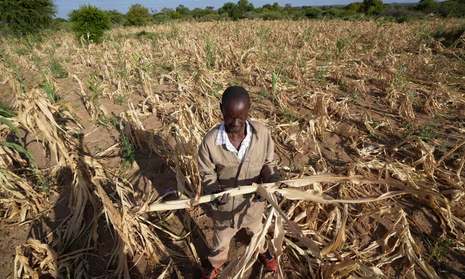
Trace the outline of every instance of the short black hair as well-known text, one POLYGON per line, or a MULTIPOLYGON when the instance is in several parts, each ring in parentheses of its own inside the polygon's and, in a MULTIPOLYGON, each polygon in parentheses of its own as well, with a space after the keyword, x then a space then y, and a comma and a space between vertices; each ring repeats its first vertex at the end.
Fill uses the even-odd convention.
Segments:
POLYGON ((232 86, 227 88, 224 92, 222 96, 222 101, 221 99, 222 104, 225 104, 234 99, 235 100, 239 100, 244 101, 250 104, 250 97, 248 92, 244 87, 238 86, 232 86))

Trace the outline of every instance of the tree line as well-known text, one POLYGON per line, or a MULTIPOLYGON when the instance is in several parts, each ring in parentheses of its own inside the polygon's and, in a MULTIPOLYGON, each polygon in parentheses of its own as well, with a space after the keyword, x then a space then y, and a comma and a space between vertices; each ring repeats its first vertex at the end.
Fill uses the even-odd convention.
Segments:
POLYGON ((382 16, 398 18, 401 17, 417 17, 429 14, 433 14, 444 17, 465 17, 465 0, 451 0, 440 2, 433 0, 421 0, 417 5, 392 5, 384 3, 380 0, 364 0, 360 2, 355 2, 345 6, 304 6, 294 7, 290 4, 281 6, 276 2, 272 4, 266 4, 261 7, 255 7, 252 3, 247 0, 240 0, 236 3, 232 2, 228 2, 218 9, 212 6, 208 6, 204 9, 200 8, 190 9, 183 5, 179 5, 174 9, 168 8, 164 8, 159 11, 155 10, 150 10, 138 4, 132 5, 126 15, 115 10, 106 11, 110 17, 113 24, 141 26, 151 23, 162 23, 174 20, 185 20, 208 21, 226 20, 255 19, 260 18, 266 20, 293 19, 293 20, 306 19, 320 19, 324 18, 331 19, 337 18, 346 19, 356 19, 365 16, 382 16))
POLYGON ((376 16, 382 16, 402 22, 410 18, 432 15, 447 17, 465 17, 465 0, 451 0, 440 2, 433 0, 422 0, 418 3, 413 5, 392 5, 384 3, 380 0, 366 0, 352 3, 346 6, 324 6, 320 7, 308 6, 293 7, 290 3, 281 7, 277 2, 257 7, 247 0, 240 0, 236 3, 228 2, 218 9, 209 5, 204 9, 200 8, 190 9, 181 4, 174 9, 164 8, 159 11, 151 10, 139 4, 133 4, 125 14, 115 10, 108 10, 104 11, 94 6, 84 5, 68 14, 68 19, 54 18, 57 11, 53 0, 1 0, 0 5, 0 28, 10 31, 15 34, 21 35, 37 32, 51 26, 57 28, 71 24, 71 28, 79 36, 92 35, 94 41, 99 41, 104 31, 116 25, 135 26, 142 26, 154 23, 162 23, 175 20, 216 21, 220 20, 261 19, 268 20, 291 19, 295 20, 306 19, 329 19, 340 18, 346 20, 354 20, 376 16))
POLYGON ((218 9, 209 5, 204 9, 200 8, 190 9, 181 4, 174 9, 168 8, 164 8, 159 11, 155 10, 150 11, 140 5, 132 5, 127 14, 122 14, 115 10, 107 11, 113 15, 113 23, 131 25, 143 25, 151 22, 160 23, 172 20, 189 20, 204 21, 227 20, 252 19, 261 18, 266 20, 289 19, 297 20, 308 18, 312 19, 325 18, 331 19, 336 18, 348 19, 363 16, 390 16, 394 17, 405 16, 420 16, 429 14, 433 14, 444 17, 465 17, 465 0, 451 0, 440 2, 433 0, 421 0, 418 4, 412 5, 392 5, 384 3, 380 0, 364 0, 360 2, 355 2, 345 6, 304 6, 294 7, 290 4, 281 6, 276 2, 272 4, 266 4, 261 7, 255 7, 252 3, 247 0, 240 0, 236 3, 232 2, 228 2, 218 9), (134 11, 138 10, 139 20, 134 23, 134 11))

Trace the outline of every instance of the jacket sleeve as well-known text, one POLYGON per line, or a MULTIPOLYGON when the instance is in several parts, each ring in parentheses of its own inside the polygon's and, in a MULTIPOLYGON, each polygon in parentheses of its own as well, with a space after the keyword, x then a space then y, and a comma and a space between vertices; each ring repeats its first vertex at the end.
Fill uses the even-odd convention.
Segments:
POLYGON ((274 143, 268 130, 266 133, 266 152, 265 163, 263 167, 262 166, 261 176, 264 183, 272 183, 281 180, 281 178, 277 170, 277 163, 274 159, 274 143))
POLYGON ((219 186, 217 174, 215 169, 215 165, 212 161, 211 156, 209 149, 204 140, 203 140, 199 147, 198 156, 198 161, 199 169, 202 179, 202 184, 204 193, 209 194, 215 192, 219 190, 219 186))

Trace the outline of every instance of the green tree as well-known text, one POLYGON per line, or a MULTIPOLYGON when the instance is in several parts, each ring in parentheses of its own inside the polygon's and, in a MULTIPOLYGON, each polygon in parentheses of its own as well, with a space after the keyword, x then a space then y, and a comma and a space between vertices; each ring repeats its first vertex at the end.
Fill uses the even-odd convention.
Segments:
POLYGON ((461 0, 457 1, 448 1, 440 2, 438 6, 436 11, 433 11, 433 12, 445 17, 465 17, 465 0, 461 0))
POLYGON ((208 9, 195 8, 191 13, 193 18, 200 18, 204 17, 208 15, 218 14, 215 11, 208 9))
POLYGON ((267 10, 267 11, 271 10, 271 6, 273 5, 270 4, 264 4, 262 7, 262 8, 267 10))
POLYGON ((383 11, 384 7, 383 5, 384 5, 383 1, 379 0, 364 0, 361 5, 360 11, 368 15, 374 15, 379 14, 383 11))
POLYGON ((262 15, 262 19, 267 20, 278 20, 283 19, 283 15, 281 13, 273 11, 265 13, 262 15))
POLYGON ((343 11, 342 9, 332 6, 326 6, 321 9, 322 11, 322 16, 328 18, 336 18, 340 16, 343 11))
POLYGON ((245 13, 250 11, 254 11, 254 7, 253 4, 248 2, 248 0, 239 0, 237 4, 230 2, 225 3, 222 8, 219 9, 219 14, 227 13, 230 18, 234 20, 239 20, 237 19, 243 18, 245 13))
POLYGON ((170 15, 171 18, 174 19, 179 19, 183 18, 183 15, 178 12, 174 11, 172 11, 170 15))
POLYGON ((219 10, 219 14, 227 13, 229 17, 233 19, 236 17, 238 18, 239 12, 238 8, 236 4, 232 2, 226 2, 219 10))
POLYGON ((69 19, 72 23, 71 29, 75 32, 78 38, 84 37, 84 40, 88 43, 94 42, 95 43, 100 43, 105 32, 111 28, 111 20, 109 15, 105 12, 94 6, 88 5, 82 5, 79 9, 71 11, 69 15, 69 19))
POLYGON ((322 10, 316 7, 307 7, 304 12, 305 16, 308 18, 319 18, 322 14, 322 10))
POLYGON ((190 11, 188 7, 183 6, 185 5, 180 5, 176 8, 176 12, 184 16, 185 16, 189 15, 190 11))
POLYGON ((53 16, 56 14, 56 7, 52 0, 0 0, 0 24, 5 24, 11 30, 18 35, 22 35, 39 31, 49 27, 51 25, 53 16))
POLYGON ((254 10, 254 6, 253 4, 248 2, 248 0, 239 0, 237 4, 237 6, 241 13, 249 12, 254 10))
POLYGON ((159 12, 161 13, 157 13, 153 15, 153 21, 157 23, 163 23, 169 21, 171 19, 169 15, 159 12))
POLYGON ((122 24, 124 22, 125 16, 125 15, 121 13, 116 10, 107 10, 109 11, 105 11, 109 16, 112 23, 115 24, 122 24))
POLYGON ((172 14, 170 13, 174 11, 174 10, 170 8, 162 8, 161 13, 169 15, 172 14))
POLYGON ((354 2, 348 5, 343 9, 348 10, 352 10, 358 12, 360 12, 361 11, 362 3, 363 2, 354 2))
POLYGON ((417 6, 416 7, 417 10, 424 11, 422 12, 428 13, 436 11, 439 6, 439 4, 437 1, 433 0, 421 0, 417 6))
POLYGON ((126 15, 127 20, 126 24, 130 26, 143 26, 147 25, 150 20, 150 17, 149 10, 145 7, 139 4, 135 4, 130 6, 130 8, 126 15))
POLYGON ((279 11, 283 8, 278 4, 280 3, 274 2, 273 5, 270 6, 269 10, 272 11, 279 11))

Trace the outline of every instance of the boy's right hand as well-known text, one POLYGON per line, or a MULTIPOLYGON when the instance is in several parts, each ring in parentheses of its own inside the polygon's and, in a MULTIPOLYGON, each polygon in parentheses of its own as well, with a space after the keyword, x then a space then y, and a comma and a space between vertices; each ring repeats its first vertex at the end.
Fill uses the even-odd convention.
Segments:
POLYGON ((216 199, 218 205, 223 205, 227 203, 228 203, 231 198, 231 196, 228 192, 227 194, 224 194, 220 196, 216 199))
MULTIPOLYGON (((229 202, 231 198, 231 194, 227 193, 220 196, 219 196, 214 200, 211 203, 212 206, 217 209, 218 206, 223 205, 229 202)), ((230 188, 220 190, 221 187, 219 186, 220 187, 216 187, 216 189, 212 188, 208 189, 205 190, 206 194, 213 194, 218 193, 222 191, 232 189, 230 188)))

